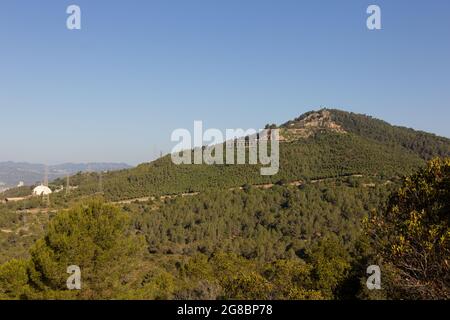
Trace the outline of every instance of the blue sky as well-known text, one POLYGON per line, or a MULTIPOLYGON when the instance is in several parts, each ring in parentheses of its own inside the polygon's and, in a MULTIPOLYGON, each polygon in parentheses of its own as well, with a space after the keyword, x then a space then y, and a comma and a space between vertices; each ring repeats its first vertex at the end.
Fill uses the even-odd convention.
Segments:
POLYGON ((174 144, 170 142, 170 133, 177 128, 193 129, 193 120, 203 120, 206 128, 260 128, 267 123, 282 123, 307 111, 325 106, 369 114, 395 124, 411 127, 450 137, 450 2, 446 0, 418 1, 398 0, 394 1, 242 0, 130 0, 50 0, 44 1, 2 0, 0 8, 0 161, 8 160, 53 163, 99 161, 123 161, 134 164, 151 160, 160 150, 169 151, 174 144), (382 12, 382 31, 369 31, 366 27, 366 9, 370 3, 380 5, 382 12), (80 5, 82 12, 82 31, 66 30, 66 7, 71 4, 80 5))

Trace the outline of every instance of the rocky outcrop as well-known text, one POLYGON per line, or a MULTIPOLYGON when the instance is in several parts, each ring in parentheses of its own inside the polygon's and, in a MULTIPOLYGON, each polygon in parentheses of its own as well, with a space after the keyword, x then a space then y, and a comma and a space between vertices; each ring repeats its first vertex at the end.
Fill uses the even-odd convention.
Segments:
POLYGON ((298 140, 298 139, 307 138, 313 135, 318 132, 329 131, 339 133, 347 133, 340 125, 333 121, 331 115, 330 111, 324 109, 319 111, 310 113, 301 118, 296 119, 288 122, 281 126, 281 130, 280 135, 283 137, 279 140, 287 141, 298 140))

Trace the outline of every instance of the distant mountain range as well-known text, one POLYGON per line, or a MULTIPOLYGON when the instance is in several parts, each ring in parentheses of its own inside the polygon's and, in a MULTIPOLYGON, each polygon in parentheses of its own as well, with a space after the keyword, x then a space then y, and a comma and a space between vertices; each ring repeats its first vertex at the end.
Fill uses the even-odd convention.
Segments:
MULTIPOLYGON (((44 179, 46 168, 45 164, 37 164, 21 162, 0 162, 0 190, 12 187, 18 186, 22 181, 24 185, 31 185, 42 182, 44 179)), ((48 166, 48 179, 51 180, 68 175, 72 175, 78 172, 86 172, 90 171, 95 172, 120 170, 130 168, 130 166, 124 163, 66 163, 62 164, 48 166)))

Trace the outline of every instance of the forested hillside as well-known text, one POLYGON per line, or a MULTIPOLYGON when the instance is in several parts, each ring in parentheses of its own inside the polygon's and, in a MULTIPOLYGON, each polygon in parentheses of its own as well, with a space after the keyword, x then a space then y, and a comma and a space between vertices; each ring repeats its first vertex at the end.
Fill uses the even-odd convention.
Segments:
POLYGON ((354 245, 360 236, 362 219, 379 206, 387 197, 389 189, 381 184, 375 187, 363 187, 354 179, 346 179, 342 181, 316 183, 301 188, 288 186, 275 186, 270 189, 262 190, 251 187, 245 190, 223 192, 217 191, 206 192, 196 197, 182 197, 165 201, 164 205, 156 202, 129 204, 125 206, 125 210, 138 213, 135 223, 138 230, 145 234, 151 252, 165 254, 186 254, 191 255, 197 252, 211 254, 216 251, 232 252, 249 259, 255 259, 268 262, 273 260, 301 256, 317 239, 335 237, 348 249, 354 249, 354 245))
MULTIPOLYGON (((450 140, 431 134, 393 126, 383 121, 366 116, 335 110, 322 110, 315 112, 310 112, 279 127, 285 139, 280 142, 280 172, 273 176, 260 176, 259 166, 249 165, 174 165, 168 155, 151 163, 142 164, 135 168, 109 173, 101 177, 97 174, 80 174, 71 178, 71 183, 79 188, 73 196, 89 195, 98 192, 101 178, 102 190, 106 198, 114 201, 141 197, 206 191, 212 189, 220 189, 240 187, 247 183, 251 185, 295 181, 302 181, 359 174, 367 176, 381 176, 387 178, 398 177, 410 173, 432 156, 450 156, 450 140)), ((64 180, 56 180, 55 185, 64 185, 64 180)))
MULTIPOLYGON (((0 203, 0 298, 31 299, 358 299, 449 298, 449 198, 450 160, 439 159, 448 154, 449 140, 429 134, 391 126, 383 121, 335 110, 323 110, 306 114, 281 126, 280 171, 275 176, 261 176, 258 165, 174 165, 169 155, 134 168, 105 174, 80 173, 70 177, 71 190, 51 194, 49 203, 38 197, 27 198, 21 201, 0 203), (65 290, 67 264, 83 265, 84 289, 80 291, 65 290), (366 268, 372 264, 381 264, 383 271, 383 291, 369 292, 365 286, 366 268), (425 161, 432 156, 436 157, 432 162, 425 161)), ((51 181, 50 188, 65 186, 65 179, 51 181)), ((27 189, 9 190, 10 195, 22 195, 27 189)))
POLYGON ((423 159, 428 160, 437 156, 442 157, 446 157, 450 156, 450 139, 425 132, 403 127, 393 126, 386 122, 369 116, 346 112, 334 109, 330 110, 332 119, 346 130, 362 137, 374 140, 387 145, 399 145, 417 154, 423 159))
MULTIPOLYGON (((240 187, 246 184, 254 185, 280 182, 303 181, 352 175, 377 176, 388 178, 401 176, 410 172, 425 162, 419 156, 396 145, 389 146, 362 138, 353 134, 340 134, 324 132, 310 138, 280 144, 280 168, 279 173, 273 176, 261 176, 258 165, 176 165, 172 163, 170 155, 148 164, 143 164, 133 169, 114 172, 102 176, 102 186, 106 198, 114 201, 133 198, 206 191, 212 189, 222 189, 240 187)), ((78 175, 71 178, 71 183, 80 187, 74 192, 73 197, 92 194, 98 191, 100 178, 96 173, 78 175)), ((59 184, 63 185, 64 181, 60 181, 59 184)))
POLYGON ((41 239, 32 244, 28 254, 0 265, 0 298, 45 299, 313 299, 448 298, 449 286, 448 278, 449 238, 448 214, 449 160, 443 161, 435 160, 416 174, 406 178, 398 192, 396 184, 385 184, 378 180, 367 183, 356 178, 314 183, 307 186, 277 186, 264 190, 248 187, 243 190, 205 193, 196 197, 178 198, 128 204, 118 207, 105 204, 98 200, 85 201, 67 211, 61 211, 52 219, 41 239), (83 291, 69 291, 65 289, 66 266, 73 263, 84 266, 83 291), (383 290, 372 292, 365 288, 366 267, 374 263, 381 264, 383 271, 383 290), (427 253, 427 269, 437 270, 438 274, 418 273, 424 260, 415 253, 427 253), (416 210, 425 206, 428 210, 419 215, 416 210), (408 278, 404 278, 405 271, 409 272, 408 278))

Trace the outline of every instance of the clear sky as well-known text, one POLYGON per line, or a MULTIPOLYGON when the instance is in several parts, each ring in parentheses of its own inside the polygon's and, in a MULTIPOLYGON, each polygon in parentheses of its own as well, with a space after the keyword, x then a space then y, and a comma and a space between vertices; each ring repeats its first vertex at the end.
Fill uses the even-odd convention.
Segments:
POLYGON ((151 160, 160 150, 169 151, 174 144, 170 142, 170 133, 177 128, 193 129, 193 120, 202 120, 207 128, 261 128, 267 123, 282 123, 307 111, 325 106, 369 114, 395 124, 411 127, 450 137, 450 0, 415 1, 309 0, 108 0, 48 0, 44 1, 0 0, 0 161, 58 162, 122 161, 134 164, 151 160), (382 31, 369 31, 366 27, 366 9, 370 3, 380 5, 382 12, 382 31), (66 28, 66 7, 71 4, 80 5, 82 12, 82 30, 70 31, 66 28))

